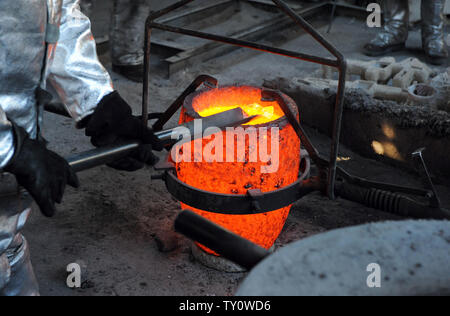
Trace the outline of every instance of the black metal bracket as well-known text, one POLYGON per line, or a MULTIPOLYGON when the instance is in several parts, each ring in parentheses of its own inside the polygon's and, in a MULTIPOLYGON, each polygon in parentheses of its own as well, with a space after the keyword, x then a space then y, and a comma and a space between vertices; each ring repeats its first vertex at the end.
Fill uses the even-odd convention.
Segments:
POLYGON ((262 192, 258 189, 249 189, 246 194, 224 194, 198 189, 179 180, 176 174, 176 167, 174 163, 169 160, 170 151, 166 157, 155 165, 155 169, 164 173, 152 177, 152 179, 163 180, 169 193, 178 200, 192 207, 200 209, 206 209, 210 212, 224 214, 241 215, 256 214, 270 212, 292 204, 308 194, 323 189, 323 182, 320 177, 308 178, 310 173, 310 165, 308 156, 302 157, 305 161, 305 168, 298 179, 293 183, 288 186, 275 190, 267 192, 262 192))
POLYGON ((169 193, 178 200, 192 207, 200 209, 206 209, 210 212, 223 214, 236 215, 243 215, 265 213, 285 207, 294 203, 303 197, 319 189, 320 185, 320 181, 316 178, 302 181, 299 179, 290 185, 283 188, 272 191, 262 193, 250 190, 245 194, 223 194, 201 190, 180 181, 174 172, 166 171, 164 179, 169 193))
POLYGON ((190 94, 194 92, 197 88, 203 84, 207 87, 212 88, 217 88, 218 80, 210 76, 206 75, 199 75, 182 93, 168 108, 161 116, 158 120, 153 126, 153 131, 158 131, 162 130, 164 126, 177 111, 181 108, 186 97, 190 94))

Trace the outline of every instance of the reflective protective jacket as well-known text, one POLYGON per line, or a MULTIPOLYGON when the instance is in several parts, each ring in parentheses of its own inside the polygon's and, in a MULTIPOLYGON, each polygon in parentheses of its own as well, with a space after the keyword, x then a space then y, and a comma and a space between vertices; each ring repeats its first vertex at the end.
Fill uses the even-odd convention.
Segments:
POLYGON ((39 124, 42 117, 41 98, 43 90, 52 91, 62 102, 73 118, 78 121, 91 114, 102 98, 113 91, 112 83, 109 75, 97 59, 96 46, 91 31, 89 19, 79 10, 79 0, 0 0, 0 169, 6 166, 14 154, 14 137, 12 129, 12 122, 26 129, 31 138, 37 138, 39 131, 39 124))

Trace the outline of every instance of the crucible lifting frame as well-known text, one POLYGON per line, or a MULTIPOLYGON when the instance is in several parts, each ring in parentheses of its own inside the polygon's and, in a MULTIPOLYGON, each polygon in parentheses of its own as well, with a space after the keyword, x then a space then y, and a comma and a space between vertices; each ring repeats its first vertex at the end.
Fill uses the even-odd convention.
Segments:
MULTIPOLYGON (((334 111, 334 124, 330 157, 330 161, 321 158, 297 122, 293 126, 297 132, 301 130, 301 139, 311 158, 318 166, 328 169, 326 191, 330 198, 334 199, 334 189, 336 176, 337 158, 339 147, 339 138, 341 127, 345 86, 346 62, 342 54, 309 24, 282 1, 278 0, 272 0, 274 4, 290 17, 293 21, 308 33, 329 52, 337 58, 335 60, 269 46, 212 34, 205 33, 155 22, 155 19, 159 18, 173 11, 186 5, 195 0, 183 0, 156 12, 150 14, 146 21, 145 28, 145 38, 144 79, 143 89, 142 112, 143 124, 148 125, 149 89, 151 34, 153 28, 166 31, 228 44, 292 58, 334 67, 339 69, 339 82, 334 111)), ((185 96, 194 91, 198 83, 201 79, 192 84, 168 109, 152 127, 156 130, 160 130, 182 104, 185 96)))
MULTIPOLYGON (((349 183, 364 188, 372 188, 403 193, 432 198, 433 193, 427 190, 371 181, 351 175, 343 169, 337 166, 337 159, 339 151, 339 142, 344 101, 347 63, 344 57, 335 47, 300 16, 281 0, 271 0, 274 4, 323 47, 337 59, 330 59, 292 51, 228 37, 196 31, 155 22, 159 18, 194 1, 195 0, 182 0, 165 8, 150 14, 146 21, 145 26, 144 70, 142 104, 142 124, 148 127, 149 110, 150 54, 152 29, 156 29, 255 50, 337 68, 339 73, 339 77, 334 112, 331 149, 329 161, 320 156, 294 115, 286 104, 280 92, 268 89, 262 91, 262 101, 269 100, 275 100, 279 103, 289 122, 294 129, 309 157, 318 166, 319 176, 306 180, 304 176, 307 172, 295 182, 283 188, 264 193, 259 190, 248 190, 247 195, 231 194, 221 194, 205 191, 188 185, 177 178, 174 164, 166 161, 159 164, 154 168, 165 172, 152 178, 165 181, 168 191, 176 198, 186 204, 201 209, 207 209, 212 212, 227 214, 250 214, 261 213, 275 210, 293 203, 313 191, 322 191, 331 199, 335 198, 336 175, 338 174, 349 183)), ((155 131, 160 131, 163 127, 182 105, 185 98, 203 84, 207 87, 216 87, 218 83, 216 79, 207 75, 200 75, 188 87, 168 108, 164 113, 156 113, 152 116, 159 118, 152 126, 155 131)))

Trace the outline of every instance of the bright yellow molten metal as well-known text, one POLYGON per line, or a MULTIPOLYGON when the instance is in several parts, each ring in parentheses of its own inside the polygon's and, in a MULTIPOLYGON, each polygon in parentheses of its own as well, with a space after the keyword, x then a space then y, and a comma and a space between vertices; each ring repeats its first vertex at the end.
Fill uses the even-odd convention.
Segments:
POLYGON ((264 107, 257 103, 246 105, 220 106, 211 107, 198 112, 201 117, 206 117, 210 116, 230 110, 237 108, 241 108, 247 116, 260 115, 244 125, 255 125, 262 124, 273 121, 281 117, 281 116, 276 114, 273 106, 264 107))

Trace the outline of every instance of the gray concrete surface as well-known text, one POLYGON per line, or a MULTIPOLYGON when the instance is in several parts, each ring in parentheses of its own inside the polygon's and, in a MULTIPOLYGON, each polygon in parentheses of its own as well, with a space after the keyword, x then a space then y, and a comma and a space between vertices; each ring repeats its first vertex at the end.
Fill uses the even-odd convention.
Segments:
POLYGON ((287 295, 314 296, 321 295, 344 296, 396 295, 415 296, 450 295, 450 221, 401 221, 395 222, 378 223, 334 230, 292 243, 271 255, 254 268, 237 291, 237 296, 283 296, 287 295))
MULTIPOLYGON (((133 173, 117 172, 104 166, 80 173, 81 189, 68 188, 62 204, 57 215, 51 219, 44 218, 35 209, 25 231, 30 243, 32 258, 43 295, 232 295, 244 277, 244 273, 228 274, 207 268, 192 259, 190 252, 190 241, 174 233, 172 225, 174 218, 179 211, 179 205, 167 192, 163 183, 149 179, 155 172, 149 168, 133 173), (85 262, 89 277, 80 290, 68 289, 65 284, 66 266, 78 260, 85 262), (156 241, 170 243, 167 248, 161 248, 156 241), (158 249, 172 249, 163 253, 158 249)), ((264 79, 269 79, 279 76, 303 76, 315 71, 317 67, 304 62, 289 60, 283 57, 260 54, 245 58, 240 50, 229 56, 187 69, 167 80, 158 74, 157 56, 152 57, 152 73, 149 92, 152 111, 162 111, 180 94, 197 74, 207 73, 217 77, 221 84, 232 83, 262 84, 264 79), (222 68, 230 57, 234 62, 233 66, 222 68)), ((317 193, 296 202, 276 245, 280 246, 327 230, 370 222, 401 218, 380 212, 343 200, 331 201, 317 193)), ((52 149, 65 156, 91 148, 89 141, 81 131, 75 129, 71 120, 47 114, 44 131, 52 149)), ((356 174, 369 177, 375 180, 396 182, 400 184, 421 185, 421 180, 404 172, 371 160, 365 159, 343 147, 340 154, 343 158, 341 164, 356 174)), ((359 21, 348 18, 338 18, 329 39, 349 58, 365 58, 359 52, 360 47, 376 31, 367 28, 359 21)), ((142 85, 128 81, 113 73, 115 87, 133 107, 136 114, 140 113, 142 85)), ((282 46, 292 49, 318 53, 323 51, 306 36, 300 36, 282 46)), ((322 153, 329 150, 327 138, 311 129, 311 138, 322 153)), ((450 205, 450 188, 437 186, 445 205, 450 205)), ((100 57, 109 70, 111 68, 107 52, 100 57)), ((395 56, 416 56, 416 50, 408 50, 395 56)), ((176 124, 175 118, 167 126, 176 124)), ((418 43, 413 41, 412 46, 417 47, 418 43)))

